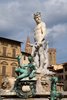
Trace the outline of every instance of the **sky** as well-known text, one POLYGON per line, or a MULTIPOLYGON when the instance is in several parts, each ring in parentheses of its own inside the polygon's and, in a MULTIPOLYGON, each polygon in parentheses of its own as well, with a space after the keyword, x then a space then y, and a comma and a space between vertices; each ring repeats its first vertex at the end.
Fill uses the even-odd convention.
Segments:
POLYGON ((46 23, 47 30, 47 34, 46 38, 48 42, 49 48, 56 48, 56 55, 57 63, 62 63, 67 62, 67 43, 66 45, 67 41, 67 0, 0 0, 0 36, 2 37, 6 37, 6 38, 18 40, 24 42, 24 44, 22 44, 22 49, 23 51, 25 47, 25 43, 28 35, 30 38, 31 42, 33 42, 34 34, 33 29, 34 31, 35 24, 36 24, 33 18, 33 14, 37 12, 41 12, 42 17, 42 21, 46 23))

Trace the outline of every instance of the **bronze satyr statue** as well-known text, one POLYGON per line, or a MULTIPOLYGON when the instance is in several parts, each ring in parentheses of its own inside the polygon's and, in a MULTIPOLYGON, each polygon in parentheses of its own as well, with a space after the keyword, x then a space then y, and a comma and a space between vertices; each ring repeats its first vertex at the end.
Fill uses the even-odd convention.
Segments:
POLYGON ((27 98, 34 95, 36 92, 36 80, 32 78, 35 78, 36 74, 36 69, 34 63, 33 65, 33 60, 32 56, 30 56, 28 57, 29 63, 25 65, 24 63, 24 65, 20 65, 20 56, 18 56, 17 59, 20 66, 18 67, 20 68, 16 68, 15 73, 16 71, 17 76, 13 89, 14 91, 15 89, 15 91, 19 97, 27 98), (28 91, 24 92, 22 88, 23 86, 27 86, 26 85, 30 87, 30 91, 28 91), (28 78, 27 80, 25 79, 28 78))

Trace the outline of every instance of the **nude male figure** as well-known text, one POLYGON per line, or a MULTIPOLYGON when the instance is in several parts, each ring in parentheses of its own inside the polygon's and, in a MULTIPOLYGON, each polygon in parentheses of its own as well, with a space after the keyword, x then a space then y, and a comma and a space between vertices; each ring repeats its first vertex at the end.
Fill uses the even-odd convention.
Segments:
POLYGON ((36 42, 40 44, 41 42, 42 44, 42 42, 45 37, 46 33, 46 24, 45 23, 41 21, 41 13, 37 12, 38 13, 34 14, 34 19, 36 23, 36 26, 34 30, 34 38, 36 42))
POLYGON ((36 12, 38 13, 34 14, 34 19, 36 23, 36 26, 34 30, 34 36, 35 46, 33 48, 32 55, 34 58, 35 63, 36 61, 36 65, 38 68, 39 69, 41 70, 42 68, 43 70, 45 57, 44 54, 44 46, 43 48, 45 41, 46 31, 46 27, 45 23, 41 21, 41 13, 40 12, 36 12))

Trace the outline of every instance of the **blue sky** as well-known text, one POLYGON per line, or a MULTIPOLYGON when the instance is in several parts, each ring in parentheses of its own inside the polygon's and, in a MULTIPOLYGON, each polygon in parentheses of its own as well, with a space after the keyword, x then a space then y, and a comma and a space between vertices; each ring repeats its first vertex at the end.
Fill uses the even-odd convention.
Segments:
POLYGON ((38 11, 41 12, 42 16, 42 20, 46 23, 47 29, 47 37, 46 37, 49 42, 49 47, 54 48, 56 48, 57 54, 57 63, 60 63, 67 62, 67 0, 0 0, 0 36, 13 39, 23 41, 24 43, 24 45, 22 45, 22 50, 24 49, 26 38, 27 40, 27 36, 29 36, 32 43, 33 37, 33 33, 34 35, 33 31, 35 26, 35 22, 33 18, 33 14, 38 11))

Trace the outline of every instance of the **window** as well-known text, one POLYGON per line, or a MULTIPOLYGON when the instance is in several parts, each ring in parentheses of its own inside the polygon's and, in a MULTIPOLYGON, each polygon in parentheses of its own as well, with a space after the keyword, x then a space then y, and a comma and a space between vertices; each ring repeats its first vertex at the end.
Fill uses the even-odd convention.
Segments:
POLYGON ((52 63, 52 53, 50 51, 49 56, 49 60, 51 66, 52 63))
POLYGON ((6 47, 3 47, 3 55, 5 58, 6 54, 6 47))
POLYGON ((15 67, 12 67, 12 77, 15 77, 15 67))
POLYGON ((61 75, 62 80, 63 79, 63 75, 61 75))
POLYGON ((67 80, 67 75, 65 75, 65 80, 67 80))
POLYGON ((2 66, 2 75, 5 76, 6 74, 6 66, 2 66))
POLYGON ((67 71, 67 66, 65 66, 65 71, 67 71))
POLYGON ((26 56, 24 54, 24 60, 26 60, 26 56))
POLYGON ((12 57, 16 57, 16 50, 14 49, 13 48, 12 57))
POLYGON ((58 77, 59 81, 63 80, 63 75, 59 75, 58 77))

